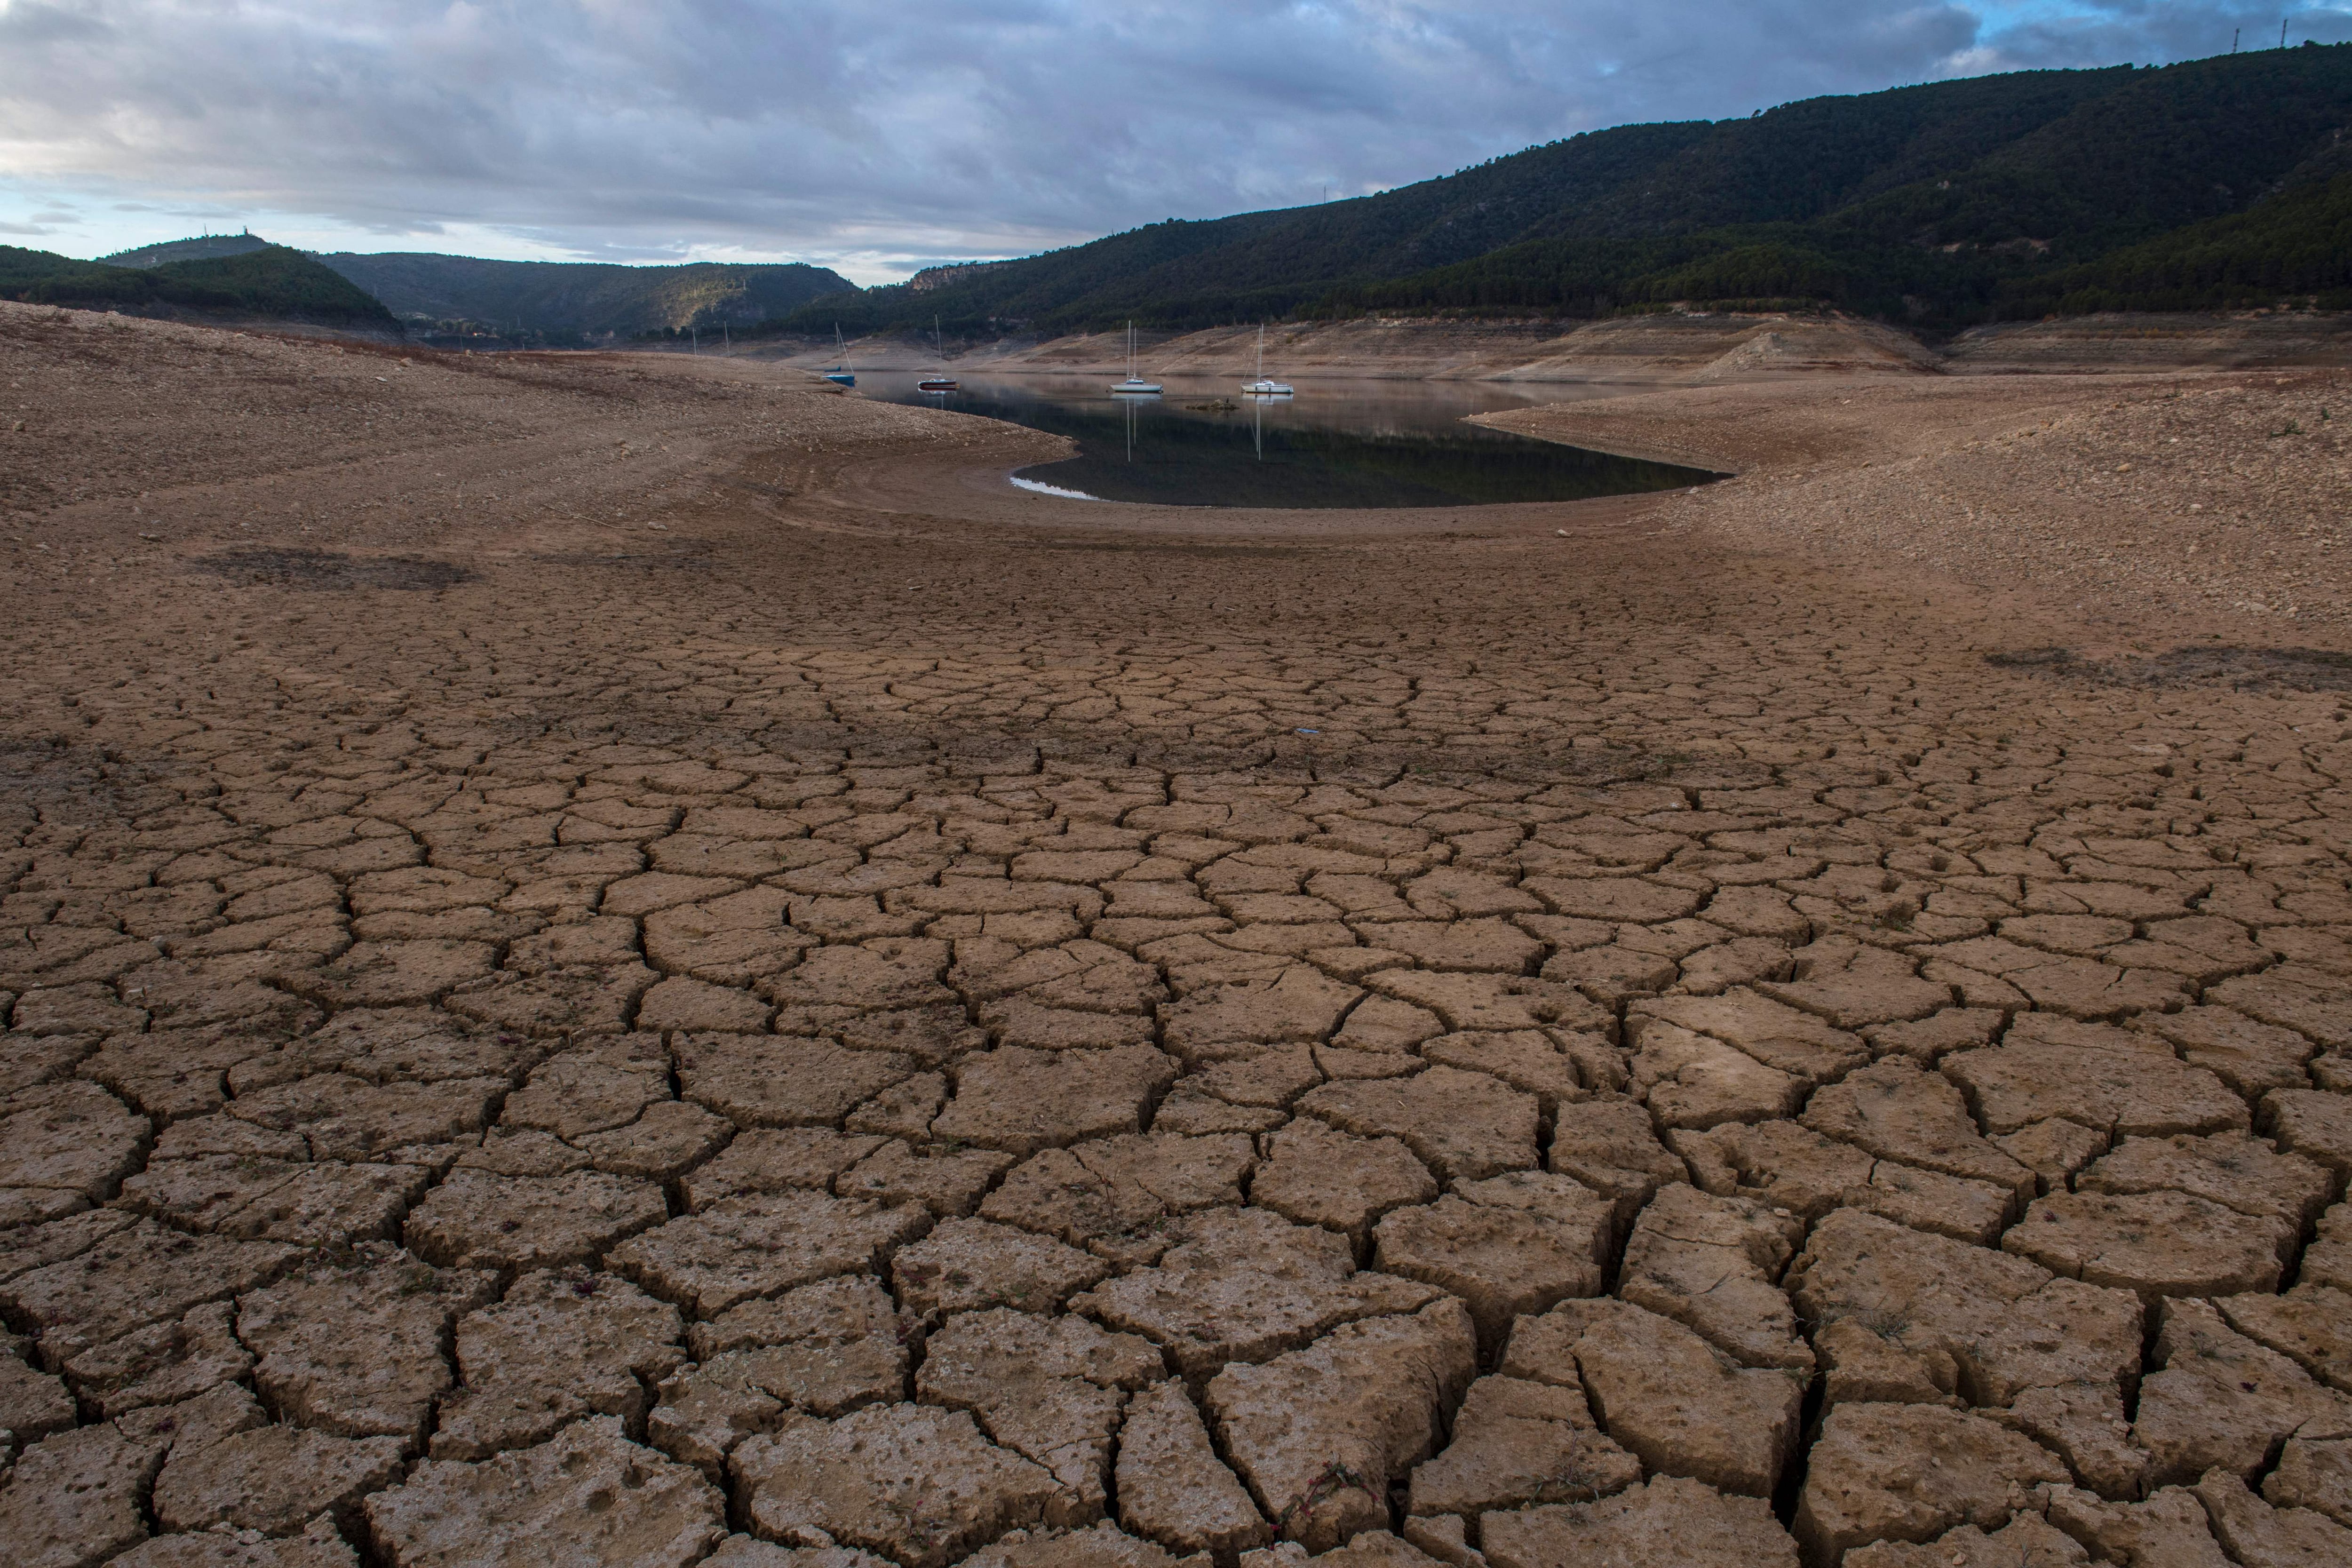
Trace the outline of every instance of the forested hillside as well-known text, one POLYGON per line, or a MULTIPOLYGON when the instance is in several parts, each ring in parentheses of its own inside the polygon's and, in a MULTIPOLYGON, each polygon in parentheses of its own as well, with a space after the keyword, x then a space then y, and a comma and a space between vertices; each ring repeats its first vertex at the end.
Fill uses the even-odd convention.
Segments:
POLYGON ((199 313, 396 332, 399 324, 376 299, 299 250, 267 244, 234 254, 144 266, 117 266, 0 245, 0 299, 72 307, 199 313))
POLYGON ((2339 139, 2352 125, 2352 46, 2304 46, 2158 68, 2016 73, 1789 104, 1744 120, 1622 127, 1581 135, 1371 197, 1204 222, 1172 221, 1024 260, 919 275, 907 284, 825 297, 776 323, 782 331, 824 331, 835 317, 862 331, 929 324, 935 315, 963 334, 1092 330, 1129 318, 1171 330, 1270 317, 1401 310, 1590 315, 1675 301, 1832 305, 1936 330, 2057 309, 2171 309, 2186 299, 2235 303, 2275 293, 2308 296, 2343 288, 2340 207, 2324 191, 2344 166, 2339 139))
POLYGON ((557 343, 739 327, 788 313, 815 297, 852 287, 830 269, 798 264, 751 265, 696 264, 660 267, 492 260, 427 253, 331 254, 319 259, 381 300, 412 330, 489 332, 511 340, 557 343))
POLYGON ((1792 103, 1739 120, 1624 126, 1580 135, 1369 197, 1197 222, 1172 220, 1029 258, 933 268, 904 284, 858 291, 830 269, 797 264, 648 267, 489 260, 423 253, 306 255, 242 235, 170 242, 90 262, 0 247, 0 297, 70 304, 211 311, 558 345, 734 330, 827 334, 944 326, 962 338, 1097 330, 1129 319, 1165 331, 1256 320, 1391 313, 1588 317, 1673 305, 1838 308, 1937 332, 1990 321, 2110 310, 2201 310, 2288 302, 2352 309, 2352 46, 2307 45, 2162 67, 2015 73, 1792 103))
POLYGON ((2019 280, 2003 292, 2011 315, 2076 314, 2110 310, 2203 310, 2269 303, 2284 299, 2306 300, 2323 310, 2352 310, 2352 173, 2296 185, 2239 214, 2187 227, 2142 245, 2118 250, 2090 263, 2019 280))
POLYGON ((173 241, 159 242, 110 254, 96 258, 106 265, 129 268, 147 268, 177 261, 217 258, 267 248, 270 243, 247 232, 236 235, 207 235, 173 241))

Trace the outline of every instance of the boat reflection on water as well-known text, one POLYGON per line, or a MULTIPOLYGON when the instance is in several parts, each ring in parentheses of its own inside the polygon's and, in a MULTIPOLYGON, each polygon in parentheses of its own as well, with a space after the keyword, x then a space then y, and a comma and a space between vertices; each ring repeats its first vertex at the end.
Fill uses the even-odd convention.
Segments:
POLYGON ((1128 324, 1128 374, 1126 378, 1109 389, 1115 395, 1156 397, 1162 390, 1161 384, 1144 380, 1136 372, 1136 343, 1134 324, 1131 320, 1128 324))
POLYGON ((1286 398, 1293 395, 1295 390, 1290 384, 1267 377, 1264 368, 1265 328, 1261 323, 1258 332, 1256 351, 1256 368, 1255 379, 1243 384, 1241 389, 1244 395, 1255 397, 1286 398))

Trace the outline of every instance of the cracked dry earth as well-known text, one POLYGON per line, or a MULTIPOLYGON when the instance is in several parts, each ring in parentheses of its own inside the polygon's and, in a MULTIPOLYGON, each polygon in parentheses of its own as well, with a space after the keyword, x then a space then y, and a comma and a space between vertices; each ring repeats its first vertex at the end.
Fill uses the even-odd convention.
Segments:
POLYGON ((2096 686, 1982 654, 2067 640, 2062 615, 1916 574, 1821 565, 1654 531, 1646 503, 1307 520, 1015 501, 1000 480, 1036 437, 818 394, 735 365, 400 357, 3 307, 0 364, 26 424, 10 438, 0 1098, 0 1541, 27 1568, 583 1563, 1050 1568, 1334 1559, 1347 1568, 2310 1564, 2352 1562, 2352 803, 2347 713, 2335 694, 2194 679, 2096 686))

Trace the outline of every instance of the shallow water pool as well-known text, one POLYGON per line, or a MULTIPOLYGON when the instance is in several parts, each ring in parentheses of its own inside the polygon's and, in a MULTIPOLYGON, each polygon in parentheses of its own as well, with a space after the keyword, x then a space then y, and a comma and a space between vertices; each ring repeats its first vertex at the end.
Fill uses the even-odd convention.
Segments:
POLYGON ((860 372, 858 393, 877 400, 943 406, 1066 436, 1078 444, 1078 457, 1022 468, 1014 478, 1029 488, 1083 499, 1185 505, 1303 509, 1444 507, 1571 500, 1688 487, 1720 477, 1707 471, 1537 440, 1465 423, 1465 414, 1558 400, 1571 394, 1556 385, 1519 391, 1485 383, 1303 382, 1293 398, 1244 397, 1229 379, 1170 379, 1159 396, 1112 395, 1106 377, 965 376, 956 394, 920 394, 912 374, 860 372))

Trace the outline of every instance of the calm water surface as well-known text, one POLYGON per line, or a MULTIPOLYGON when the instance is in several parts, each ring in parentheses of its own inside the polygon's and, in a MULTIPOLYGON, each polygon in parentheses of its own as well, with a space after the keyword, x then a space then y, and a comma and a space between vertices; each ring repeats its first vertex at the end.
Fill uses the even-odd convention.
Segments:
POLYGON ((1443 507, 1580 499, 1692 486, 1719 477, 1703 470, 1621 457, 1524 437, 1462 422, 1467 414, 1560 400, 1578 391, 1557 386, 1518 391, 1486 383, 1305 381, 1287 400, 1241 396, 1237 378, 1174 378, 1160 396, 1113 396, 1108 376, 964 376, 959 393, 929 395, 916 391, 912 373, 859 372, 857 392, 875 400, 945 406, 1067 437, 1080 447, 1078 457, 1022 468, 1016 478, 1094 499, 1167 504, 1280 508, 1443 507))

